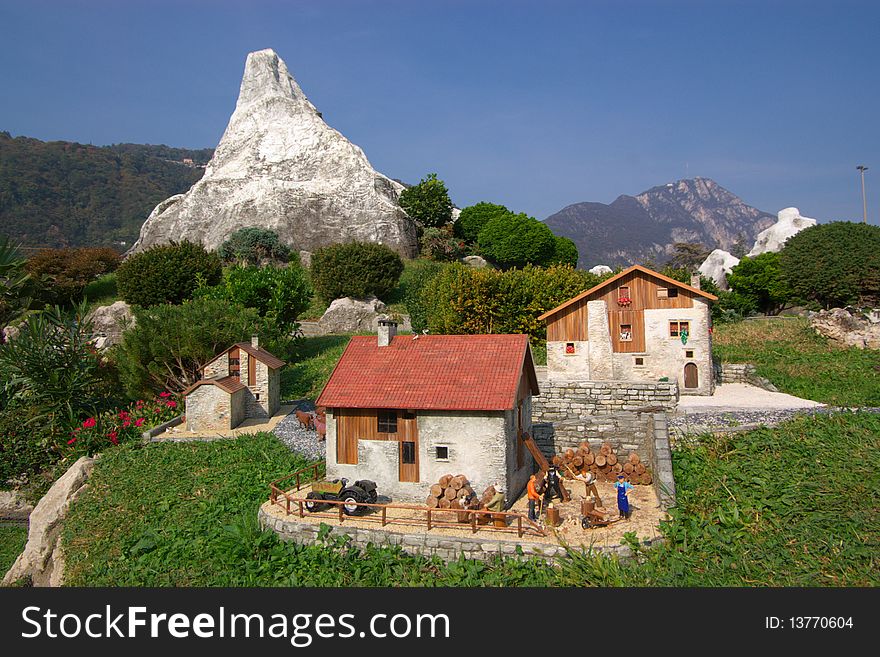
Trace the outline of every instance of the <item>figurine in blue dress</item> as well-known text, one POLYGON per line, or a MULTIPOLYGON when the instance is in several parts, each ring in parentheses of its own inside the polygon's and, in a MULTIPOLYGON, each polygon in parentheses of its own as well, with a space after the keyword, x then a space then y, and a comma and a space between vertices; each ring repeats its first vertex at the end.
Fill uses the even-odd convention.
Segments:
POLYGON ((629 491, 633 488, 632 484, 626 481, 624 474, 618 474, 617 481, 614 485, 617 490, 617 500, 620 516, 629 519, 631 514, 628 497, 629 491))

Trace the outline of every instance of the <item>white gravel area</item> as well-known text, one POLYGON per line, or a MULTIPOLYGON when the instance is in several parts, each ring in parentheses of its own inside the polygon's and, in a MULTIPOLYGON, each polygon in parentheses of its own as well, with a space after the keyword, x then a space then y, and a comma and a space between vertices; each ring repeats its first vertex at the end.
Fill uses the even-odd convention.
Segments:
POLYGON ((771 392, 748 384, 736 383, 727 383, 716 387, 714 396, 681 395, 676 411, 677 415, 696 413, 739 411, 750 411, 817 408, 825 406, 821 403, 778 392, 771 392))
MULTIPOLYGON (((316 431, 302 428, 293 411, 286 417, 280 421, 273 431, 276 436, 293 451, 299 453, 312 460, 320 460, 325 458, 325 442, 318 440, 316 431)), ((314 404, 309 400, 295 400, 282 402, 286 405, 291 403, 295 410, 314 411, 314 404)))

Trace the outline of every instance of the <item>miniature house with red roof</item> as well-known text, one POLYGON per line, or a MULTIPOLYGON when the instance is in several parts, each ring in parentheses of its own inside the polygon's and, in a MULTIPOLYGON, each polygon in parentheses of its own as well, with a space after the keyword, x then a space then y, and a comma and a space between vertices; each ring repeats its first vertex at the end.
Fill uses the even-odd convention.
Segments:
POLYGON ((280 369, 286 364, 260 346, 256 335, 250 343, 244 342, 233 345, 206 364, 202 370, 202 378, 185 391, 187 430, 195 432, 235 429, 245 418, 270 417, 280 408, 280 369))
POLYGON ((495 483, 504 485, 509 500, 524 488, 533 469, 532 458, 521 437, 531 431, 531 397, 538 394, 537 380, 527 335, 396 335, 397 323, 381 319, 378 336, 353 336, 316 403, 327 408, 326 469, 327 477, 367 478, 376 482, 380 493, 397 501, 424 502, 431 484, 445 474, 466 474, 476 491, 495 483))
POLYGON ((712 395, 714 388, 712 353, 710 304, 718 298, 700 289, 698 276, 688 285, 636 264, 540 316, 547 324, 547 354, 548 380, 552 382, 591 380, 658 381, 665 377, 677 383, 681 394, 712 395))

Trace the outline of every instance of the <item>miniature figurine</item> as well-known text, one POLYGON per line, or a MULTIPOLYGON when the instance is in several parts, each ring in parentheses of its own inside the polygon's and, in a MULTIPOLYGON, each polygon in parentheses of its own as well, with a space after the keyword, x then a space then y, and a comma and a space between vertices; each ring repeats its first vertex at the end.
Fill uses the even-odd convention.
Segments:
POLYGON ((629 492, 633 487, 631 483, 625 481, 625 476, 622 474, 618 474, 617 481, 614 485, 617 490, 617 499, 620 516, 629 519, 631 514, 628 496, 629 492))
POLYGON ((504 510, 505 499, 503 487, 497 483, 493 485, 495 493, 487 505, 487 509, 493 511, 500 512, 504 510))
POLYGON ((531 521, 536 521, 538 517, 536 511, 536 503, 540 501, 540 496, 536 488, 536 475, 532 473, 527 485, 528 509, 528 516, 531 521))
POLYGON ((550 466, 547 473, 546 477, 544 497, 544 506, 546 507, 553 498, 554 496, 558 496, 562 501, 566 498, 562 491, 559 474, 555 466, 550 466))

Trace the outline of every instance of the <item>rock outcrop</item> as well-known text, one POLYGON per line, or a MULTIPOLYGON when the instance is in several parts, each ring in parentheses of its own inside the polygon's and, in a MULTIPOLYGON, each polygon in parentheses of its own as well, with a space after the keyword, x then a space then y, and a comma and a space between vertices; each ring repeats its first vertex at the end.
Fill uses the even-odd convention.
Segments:
POLYGON ((611 268, 606 265, 596 265, 588 270, 590 274, 602 276, 603 275, 608 274, 613 272, 612 268, 611 268))
POLYGON ((835 342, 841 346, 874 349, 880 349, 880 321, 874 321, 859 314, 853 314, 848 309, 836 308, 827 311, 823 310, 813 315, 810 320, 811 327, 819 334, 835 342))
POLYGON ((187 239, 215 249, 234 231, 248 226, 271 229, 294 250, 312 250, 332 243, 356 240, 384 243, 408 258, 418 254, 416 225, 399 206, 398 197, 404 186, 375 171, 362 150, 324 122, 320 112, 310 103, 282 61, 272 49, 249 53, 235 110, 203 177, 185 194, 173 196, 158 204, 142 227, 140 237, 130 252, 137 252, 155 244, 187 239))
POLYGON ((728 252, 721 249, 715 249, 709 255, 703 263, 699 266, 698 270, 701 275, 711 278, 720 289, 724 290, 728 290, 727 279, 727 275, 731 272, 732 268, 739 264, 740 260, 728 252))
POLYGON ((790 207, 777 212, 777 222, 758 234, 754 246, 747 255, 752 257, 769 252, 778 252, 789 238, 804 229, 817 224, 817 220, 801 216, 798 208, 790 207))
POLYGON ((136 324, 135 318, 128 304, 120 300, 110 305, 98 307, 91 312, 89 316, 93 324, 93 333, 96 348, 105 349, 120 343, 122 338, 122 333, 136 324))
POLYGON ((461 262, 466 265, 473 268, 484 268, 488 266, 488 263, 483 257, 475 255, 470 255, 462 258, 461 262))
POLYGON ((28 501, 24 499, 15 491, 0 491, 0 519, 5 520, 27 520, 34 507, 28 501))
POLYGON ((11 585, 23 578, 29 578, 33 586, 60 586, 63 578, 63 555, 60 543, 60 537, 62 522, 68 511, 71 504, 82 491, 95 463, 95 459, 83 456, 74 463, 53 485, 30 514, 28 538, 25 547, 3 579, 2 585, 11 585))
MULTIPOLYGON (((347 297, 334 300, 317 323, 321 334, 331 334, 365 332, 377 332, 379 316, 384 316, 386 312, 386 305, 374 296, 361 299, 347 297)), ((409 317, 405 315, 399 318, 399 329, 405 331, 412 331, 409 317)))

